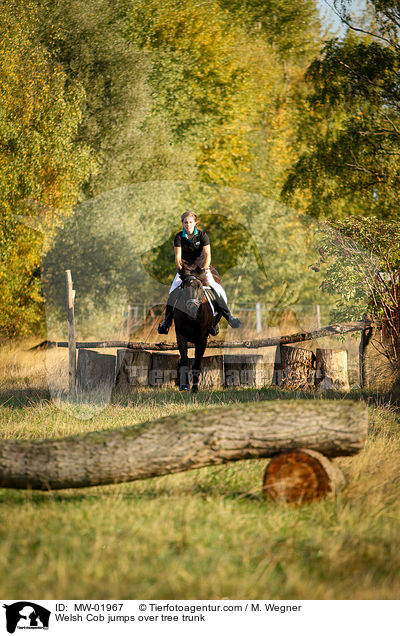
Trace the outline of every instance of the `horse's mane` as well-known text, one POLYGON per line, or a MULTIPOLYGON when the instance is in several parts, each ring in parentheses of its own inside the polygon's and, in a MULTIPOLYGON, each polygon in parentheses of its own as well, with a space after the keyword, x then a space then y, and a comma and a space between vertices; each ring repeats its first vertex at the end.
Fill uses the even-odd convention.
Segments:
POLYGON ((184 265, 181 270, 180 272, 180 276, 182 280, 190 276, 193 276, 197 278, 200 282, 205 283, 206 281, 206 272, 201 268, 199 266, 191 267, 184 265))

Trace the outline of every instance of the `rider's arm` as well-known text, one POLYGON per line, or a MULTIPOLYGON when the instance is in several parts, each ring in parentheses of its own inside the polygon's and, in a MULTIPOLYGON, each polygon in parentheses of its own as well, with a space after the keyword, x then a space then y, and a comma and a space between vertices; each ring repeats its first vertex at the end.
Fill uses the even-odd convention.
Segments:
POLYGON ((210 267, 211 261, 211 249, 210 245, 204 245, 203 247, 203 251, 205 255, 205 258, 204 269, 208 269, 210 267))
POLYGON ((175 253, 175 261, 177 269, 180 270, 182 269, 182 249, 180 246, 176 246, 174 247, 175 253))

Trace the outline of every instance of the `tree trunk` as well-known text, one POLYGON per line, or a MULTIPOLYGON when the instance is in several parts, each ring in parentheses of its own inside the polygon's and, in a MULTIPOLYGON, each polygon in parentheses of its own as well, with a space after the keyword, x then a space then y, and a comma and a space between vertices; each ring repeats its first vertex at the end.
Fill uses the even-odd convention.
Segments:
POLYGON ((363 403, 351 401, 305 400, 278 400, 202 409, 166 417, 140 425, 116 430, 94 432, 62 439, 34 440, 0 440, 0 486, 12 488, 53 489, 82 487, 130 481, 240 460, 273 456, 281 452, 305 448, 321 452, 328 456, 353 455, 361 449, 367 434, 367 408, 363 403))
MULTIPOLYGON (((257 348, 275 346, 306 341, 316 339, 327 336, 333 336, 362 330, 366 325, 371 324, 367 321, 355 321, 357 322, 344 323, 331 325, 309 332, 302 332, 278 337, 245 341, 241 340, 237 341, 209 340, 207 348, 218 348, 222 349, 229 348, 257 348)), ((114 341, 76 342, 76 348, 126 348, 134 350, 165 351, 178 349, 177 344, 163 342, 155 343, 114 341)), ((42 348, 43 346, 50 347, 54 346, 59 347, 67 347, 69 343, 61 341, 45 341, 32 348, 32 350, 42 348)), ((189 344, 187 348, 194 348, 194 344, 189 344)))
POLYGON ((231 355, 224 354, 223 358, 225 377, 225 386, 229 387, 236 386, 243 386, 260 387, 264 385, 264 364, 262 355, 251 355, 247 354, 231 355))
POLYGON ((337 465, 320 453, 306 449, 300 449, 295 451, 283 453, 273 458, 267 467, 264 477, 263 491, 273 500, 294 503, 304 503, 315 500, 320 499, 330 493, 334 493, 344 485, 345 481, 343 474, 337 465))
POLYGON ((125 388, 129 387, 148 386, 149 382, 149 374, 152 363, 152 356, 151 352, 143 351, 132 351, 124 349, 117 351, 117 363, 116 384, 118 388, 125 388))
POLYGON ((80 349, 78 351, 77 380, 77 385, 78 391, 91 391, 99 389, 103 389, 111 391, 115 383, 115 378, 116 356, 99 353, 90 350, 80 349))
POLYGON ((322 349, 316 349, 316 384, 319 390, 336 390, 346 392, 350 390, 348 375, 347 350, 322 349))
POLYGON ((169 386, 174 387, 177 385, 178 371, 178 365, 180 357, 179 354, 157 353, 152 353, 152 364, 149 379, 150 386, 169 386))
POLYGON ((210 389, 220 387, 224 385, 223 361, 223 357, 220 353, 219 355, 205 356, 202 361, 202 373, 200 377, 199 388, 210 389))
POLYGON ((282 386, 292 390, 297 390, 307 388, 314 384, 315 374, 314 368, 315 366, 315 356, 312 351, 294 347, 284 346, 277 347, 275 361, 273 380, 272 385, 282 386))

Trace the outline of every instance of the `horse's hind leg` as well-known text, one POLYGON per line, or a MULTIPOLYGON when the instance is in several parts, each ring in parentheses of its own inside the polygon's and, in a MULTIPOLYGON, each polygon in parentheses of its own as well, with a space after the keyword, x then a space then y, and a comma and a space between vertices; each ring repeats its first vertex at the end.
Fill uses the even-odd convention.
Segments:
POLYGON ((185 337, 177 331, 177 342, 179 350, 180 356, 178 367, 178 374, 179 390, 183 391, 190 389, 189 380, 189 360, 187 352, 187 341, 185 337))
POLYGON ((204 354, 206 349, 207 343, 207 339, 195 343, 195 358, 193 364, 193 377, 192 392, 197 393, 198 391, 198 386, 201 374, 201 365, 204 354))

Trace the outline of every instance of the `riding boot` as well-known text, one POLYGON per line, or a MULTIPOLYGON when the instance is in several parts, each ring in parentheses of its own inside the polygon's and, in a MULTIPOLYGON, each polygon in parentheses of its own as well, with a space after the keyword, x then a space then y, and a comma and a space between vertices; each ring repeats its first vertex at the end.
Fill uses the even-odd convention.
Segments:
POLYGON ((168 333, 173 321, 173 317, 174 309, 179 292, 179 288, 177 288, 169 294, 166 307, 164 320, 159 324, 158 329, 158 334, 168 334, 168 333))
POLYGON ((222 315, 227 321, 229 325, 233 328, 239 328, 242 324, 240 320, 232 315, 226 302, 223 297, 219 294, 213 289, 215 295, 216 301, 217 306, 222 315))
POLYGON ((173 317, 174 307, 171 305, 167 304, 165 312, 165 316, 163 322, 160 323, 158 327, 158 333, 161 334, 168 334, 168 333, 173 321, 173 317))

